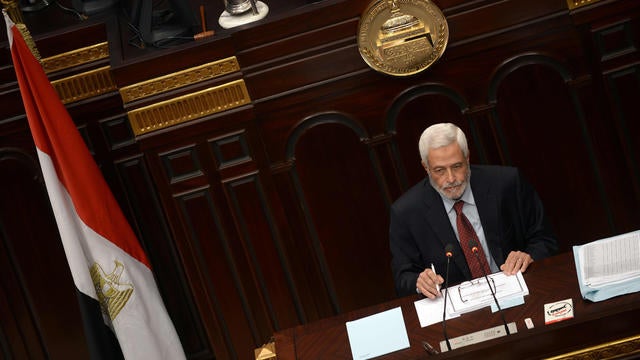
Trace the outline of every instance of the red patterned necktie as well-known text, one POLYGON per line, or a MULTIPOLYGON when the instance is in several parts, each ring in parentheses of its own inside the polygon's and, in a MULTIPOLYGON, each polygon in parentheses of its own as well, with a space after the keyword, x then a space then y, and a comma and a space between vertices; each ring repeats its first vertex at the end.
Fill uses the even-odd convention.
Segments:
POLYGON ((485 273, 489 269, 483 249, 475 232, 471 224, 462 211, 464 203, 461 199, 454 204, 454 209, 457 215, 456 223, 460 242, 462 248, 473 278, 483 277, 485 273), (475 241, 475 245, 478 249, 477 255, 477 259, 469 244, 471 240, 475 241), (482 267, 486 270, 484 272, 482 267))

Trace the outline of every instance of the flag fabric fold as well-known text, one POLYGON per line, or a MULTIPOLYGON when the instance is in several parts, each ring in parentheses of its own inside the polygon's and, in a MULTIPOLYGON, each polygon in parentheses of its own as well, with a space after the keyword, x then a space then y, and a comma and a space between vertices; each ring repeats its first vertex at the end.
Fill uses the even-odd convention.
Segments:
POLYGON ((184 359, 185 355, 173 324, 167 312, 155 282, 149 261, 136 236, 121 210, 69 114, 48 79, 41 65, 31 52, 17 27, 3 10, 13 63, 27 118, 36 148, 45 183, 75 286, 78 291, 87 337, 92 358, 159 359, 184 359), (97 318, 103 324, 94 324, 97 318))

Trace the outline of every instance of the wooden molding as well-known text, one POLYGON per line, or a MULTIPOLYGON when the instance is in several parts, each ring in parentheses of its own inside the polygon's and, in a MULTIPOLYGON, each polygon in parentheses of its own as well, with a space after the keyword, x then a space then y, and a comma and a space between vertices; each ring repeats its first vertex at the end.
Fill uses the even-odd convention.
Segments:
POLYGON ((100 95, 118 89, 111 75, 110 66, 106 66, 100 68, 54 81, 50 82, 59 95, 62 102, 65 104, 100 95))
POLYGON ((203 81, 241 70, 235 55, 234 56, 184 70, 131 85, 120 88, 120 93, 124 103, 128 103, 137 100, 203 81))
POLYGON ((57 71, 88 63, 107 58, 109 57, 109 50, 107 42, 101 43, 63 53, 43 59, 41 62, 44 69, 47 74, 57 71))
POLYGON ((567 3, 570 10, 595 3, 601 0, 567 0, 567 3))
POLYGON ((579 350, 572 352, 549 358, 546 360, 577 360, 613 358, 615 356, 638 354, 640 353, 640 335, 630 337, 579 350))
POLYGON ((172 126, 247 104, 251 101, 244 80, 240 79, 225 84, 157 103, 130 111, 128 115, 133 131, 136 136, 172 126))

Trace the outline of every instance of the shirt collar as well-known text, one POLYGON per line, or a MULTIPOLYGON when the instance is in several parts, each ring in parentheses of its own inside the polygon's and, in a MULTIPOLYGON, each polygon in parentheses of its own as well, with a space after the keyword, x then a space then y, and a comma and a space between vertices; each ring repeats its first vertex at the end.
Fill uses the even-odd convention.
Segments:
MULTIPOLYGON (((473 190, 472 192, 470 181, 466 186, 465 190, 459 200, 463 200, 465 204, 470 204, 475 206, 475 200, 473 194, 473 190)), ((438 192, 443 201, 446 213, 449 213, 452 209, 457 200, 452 200, 444 196, 438 192)))

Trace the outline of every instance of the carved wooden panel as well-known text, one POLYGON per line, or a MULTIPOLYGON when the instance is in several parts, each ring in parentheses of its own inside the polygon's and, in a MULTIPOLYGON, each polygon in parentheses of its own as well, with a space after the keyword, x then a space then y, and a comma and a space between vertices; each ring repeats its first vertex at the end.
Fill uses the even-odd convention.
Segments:
MULTIPOLYGON (((438 0, 448 19, 451 37, 443 58, 423 73, 402 80, 371 71, 359 56, 356 40, 357 22, 368 1, 273 2, 287 11, 260 23, 218 33, 216 37, 165 50, 127 48, 125 23, 110 33, 110 74, 116 89, 66 105, 149 256, 162 294, 189 358, 252 359, 254 348, 268 342, 274 331, 385 301, 395 296, 389 266, 387 207, 407 189, 425 176, 416 147, 424 127, 442 120, 457 123, 468 134, 472 163, 518 165, 540 193, 559 237, 561 248, 640 228, 640 130, 638 123, 640 8, 636 1, 609 1, 569 10, 563 1, 438 0), (235 81, 246 83, 245 102, 223 112, 205 112, 172 126, 136 136, 127 112, 235 81), (168 79, 235 56, 239 68, 205 79, 199 76, 171 87, 168 79), (158 84, 159 93, 124 101, 119 90, 147 82, 158 84)), ((73 354, 83 339, 73 299, 59 299, 49 305, 39 298, 53 286, 37 275, 29 253, 44 240, 54 259, 37 258, 43 267, 65 264, 42 186, 30 177, 38 174, 32 145, 5 43, 0 42, 0 155, 2 203, 0 217, 3 280, 0 295, 20 317, 0 307, 1 343, 9 345, 11 355, 43 358, 47 354, 73 354), (62 314, 75 318, 70 337, 56 332, 62 314), (27 163, 5 157, 18 152, 27 163)), ((105 41, 108 24, 76 24, 73 31, 47 34, 40 22, 34 29, 44 57, 105 41), (93 42, 77 34, 95 37, 93 42)), ((56 80, 107 64, 104 59, 53 73, 56 80)), ((213 23, 222 4, 207 4, 207 22, 213 23)))
POLYGON ((340 114, 323 114, 308 118, 298 124, 287 140, 287 154, 295 163, 292 173, 296 193, 306 215, 304 219, 311 238, 310 246, 314 249, 315 261, 319 266, 337 312, 359 308, 371 302, 381 302, 393 297, 388 245, 385 235, 388 231, 387 212, 389 203, 385 195, 385 186, 378 161, 371 148, 369 135, 357 121, 340 114))
POLYGON ((0 173, 13 175, 0 177, 0 270, 3 275, 0 280, 0 292, 2 324, 2 354, 12 358, 44 359, 69 356, 74 347, 79 357, 89 357, 80 318, 74 287, 58 233, 35 154, 15 147, 7 146, 0 149, 0 173))
POLYGON ((526 56, 514 60, 505 66, 505 74, 502 78, 499 72, 496 99, 496 133, 507 163, 520 167, 525 175, 535 186, 544 202, 555 230, 560 236, 562 249, 568 250, 570 245, 595 240, 594 235, 605 233, 610 225, 611 214, 605 199, 602 182, 594 156, 592 137, 598 137, 586 128, 582 105, 576 101, 575 93, 567 84, 571 79, 567 69, 545 57, 530 58, 526 56), (573 211, 578 205, 591 209, 588 214, 573 211), (569 183, 573 191, 564 191, 563 187, 569 183), (586 230, 583 225, 586 220, 591 225, 586 230), (575 175, 580 173, 578 182, 575 175))
POLYGON ((637 104, 640 87, 640 68, 638 64, 640 57, 640 22, 638 9, 628 9, 623 13, 607 17, 590 25, 590 44, 593 50, 595 66, 599 73, 597 81, 602 82, 602 99, 591 99, 602 103, 603 121, 593 125, 602 139, 606 135, 610 136, 609 151, 605 148, 607 143, 599 139, 593 143, 600 148, 596 154, 602 158, 600 165, 605 185, 608 189, 607 194, 615 227, 623 231, 631 231, 637 229, 638 208, 632 202, 637 200, 640 195, 640 160, 638 156, 640 149, 640 128, 635 120, 640 115, 637 104), (624 172, 624 176, 615 175, 624 172))

